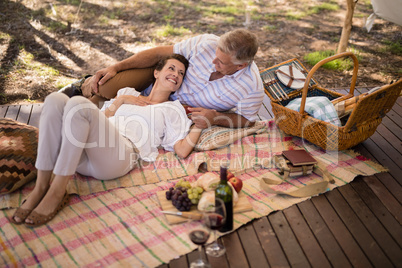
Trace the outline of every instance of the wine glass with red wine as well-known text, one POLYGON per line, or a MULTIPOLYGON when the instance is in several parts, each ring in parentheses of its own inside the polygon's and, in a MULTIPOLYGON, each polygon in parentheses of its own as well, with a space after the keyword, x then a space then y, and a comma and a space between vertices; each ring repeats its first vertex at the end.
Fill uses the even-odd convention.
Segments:
POLYGON ((190 268, 209 268, 211 267, 209 263, 203 258, 202 248, 209 238, 210 234, 208 229, 203 226, 202 226, 190 232, 189 235, 190 240, 195 244, 198 245, 199 257, 198 259, 194 261, 190 264, 190 268))
POLYGON ((206 253, 211 256, 215 257, 219 257, 223 255, 226 250, 224 246, 218 243, 216 235, 216 230, 220 229, 224 224, 226 220, 226 211, 224 203, 222 199, 215 198, 215 204, 208 207, 206 211, 204 211, 204 217, 205 225, 213 231, 214 237, 214 242, 206 247, 206 253))

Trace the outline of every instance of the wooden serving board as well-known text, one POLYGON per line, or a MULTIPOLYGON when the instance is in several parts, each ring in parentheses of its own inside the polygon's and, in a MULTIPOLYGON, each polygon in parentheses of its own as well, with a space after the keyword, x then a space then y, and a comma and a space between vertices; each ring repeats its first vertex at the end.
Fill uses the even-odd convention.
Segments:
MULTIPOLYGON (((234 213, 239 213, 253 210, 253 208, 251 204, 244 193, 240 192, 239 195, 239 199, 235 206, 234 207, 234 213)), ((167 191, 159 191, 158 193, 157 191, 157 196, 162 208, 162 210, 166 211, 170 211, 179 212, 173 205, 171 201, 166 199, 165 192, 167 191)), ((190 219, 184 217, 173 215, 169 215, 165 214, 167 220, 169 224, 175 224, 185 222, 192 219, 190 219)), ((197 208, 193 205, 191 209, 192 212, 198 212, 197 208)))

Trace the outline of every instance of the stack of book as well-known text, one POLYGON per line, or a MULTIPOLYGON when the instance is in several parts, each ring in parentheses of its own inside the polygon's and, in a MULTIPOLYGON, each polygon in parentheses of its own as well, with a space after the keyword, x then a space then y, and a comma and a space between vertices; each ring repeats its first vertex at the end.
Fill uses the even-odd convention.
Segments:
POLYGON ((281 156, 277 157, 275 160, 277 166, 280 170, 279 174, 284 176, 284 178, 293 177, 311 174, 313 172, 314 166, 317 162, 308 152, 303 149, 299 149, 295 150, 291 150, 283 151, 281 156))

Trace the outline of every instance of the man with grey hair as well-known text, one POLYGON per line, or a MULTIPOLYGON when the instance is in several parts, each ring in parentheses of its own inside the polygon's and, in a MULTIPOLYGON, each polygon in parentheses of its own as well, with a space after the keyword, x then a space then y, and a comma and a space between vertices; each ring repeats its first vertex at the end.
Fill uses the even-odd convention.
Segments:
POLYGON ((173 53, 184 55, 188 59, 190 64, 186 76, 181 87, 175 94, 171 96, 172 100, 179 99, 182 104, 190 106, 191 118, 196 126, 204 128, 213 125, 232 127, 242 127, 252 125, 257 119, 257 114, 263 101, 264 91, 258 68, 253 60, 257 52, 259 44, 255 35, 246 29, 236 29, 219 37, 212 34, 205 34, 197 36, 170 46, 161 46, 142 51, 126 59, 108 67, 100 70, 93 76, 72 84, 61 91, 69 95, 81 94, 87 97, 92 97, 96 101, 101 97, 109 99, 114 97, 119 89, 125 87, 133 87, 147 95, 152 87, 152 68, 160 58, 173 53))

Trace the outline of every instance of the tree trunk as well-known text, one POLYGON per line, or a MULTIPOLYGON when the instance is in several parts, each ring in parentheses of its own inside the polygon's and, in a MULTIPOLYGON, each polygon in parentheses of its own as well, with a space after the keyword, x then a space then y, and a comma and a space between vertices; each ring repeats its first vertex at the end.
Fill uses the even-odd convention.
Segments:
POLYGON ((348 42, 352 27, 353 16, 355 7, 358 0, 347 0, 347 9, 344 24, 342 31, 341 37, 338 46, 337 53, 341 53, 346 51, 348 44, 348 42))

